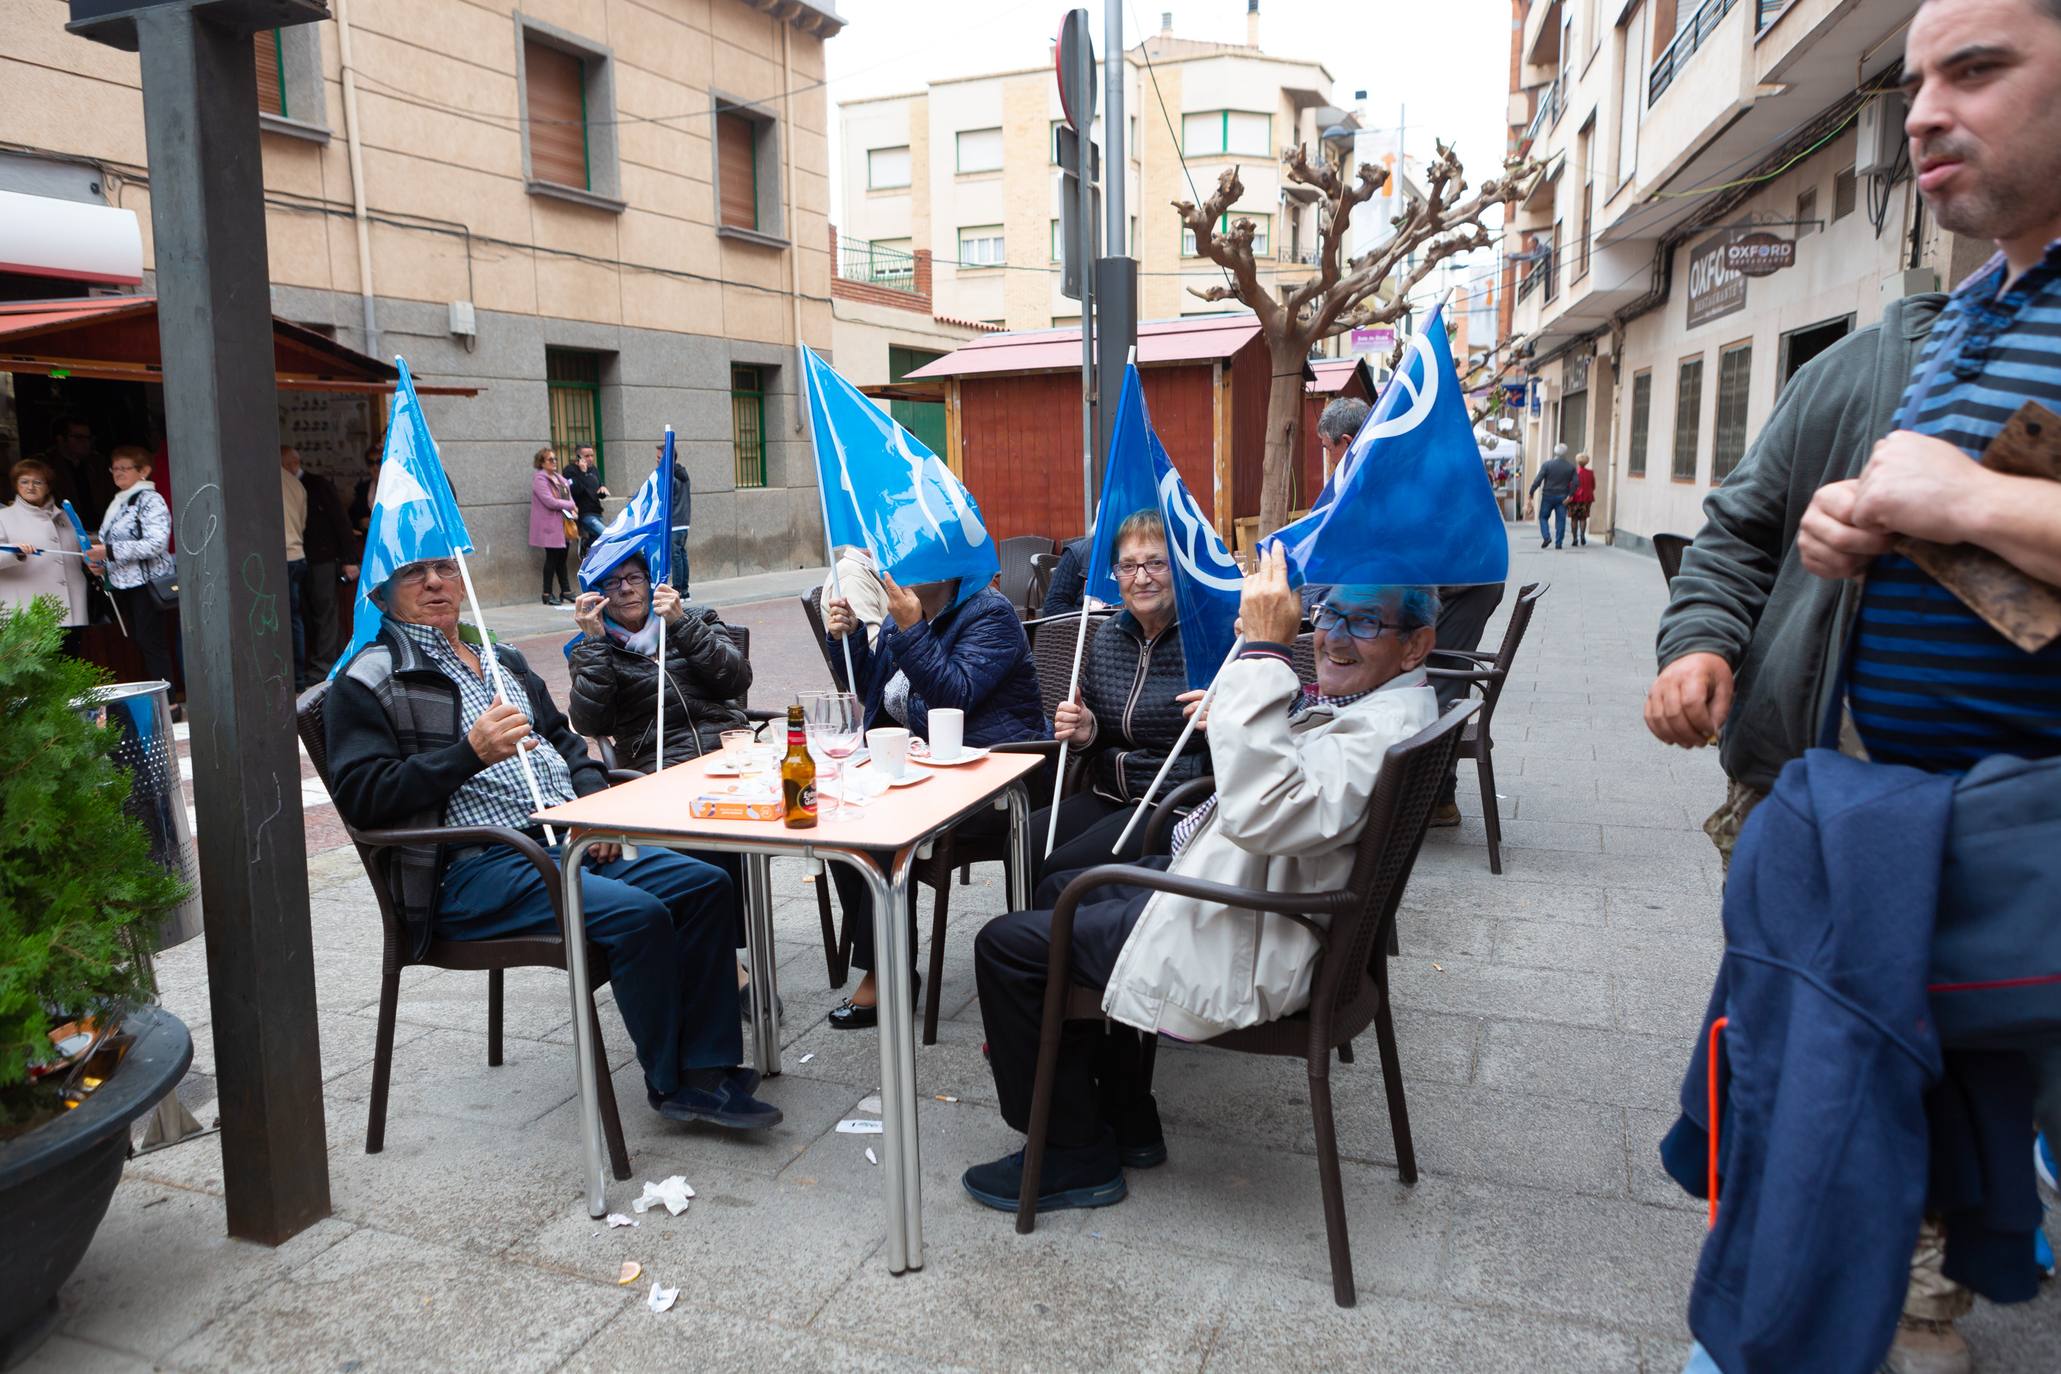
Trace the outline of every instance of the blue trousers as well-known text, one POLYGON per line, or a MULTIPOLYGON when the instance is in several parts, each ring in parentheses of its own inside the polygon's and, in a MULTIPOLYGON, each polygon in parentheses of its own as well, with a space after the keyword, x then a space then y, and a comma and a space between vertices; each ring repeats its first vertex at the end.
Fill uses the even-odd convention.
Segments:
POLYGON ((1564 544, 1566 521, 1566 494, 1543 496, 1539 510, 1539 519, 1542 544, 1550 539, 1557 546, 1564 544), (1553 523, 1553 529, 1549 534, 1548 523, 1549 517, 1553 523))
POLYGON ((590 542, 600 538, 606 529, 600 516, 590 515, 581 515, 577 521, 583 542, 590 542))
MULTIPOLYGON (((732 947, 735 904, 730 877, 711 865, 669 852, 649 851, 632 860, 587 867, 581 887, 587 936, 604 952, 618 1010, 633 1041, 649 1089, 665 1097, 682 1086, 686 1070, 736 1067, 744 1057, 732 947)), ((557 932, 551 896, 535 868, 507 848, 491 848, 450 863, 441 888, 435 929, 440 938, 462 940, 557 932)))

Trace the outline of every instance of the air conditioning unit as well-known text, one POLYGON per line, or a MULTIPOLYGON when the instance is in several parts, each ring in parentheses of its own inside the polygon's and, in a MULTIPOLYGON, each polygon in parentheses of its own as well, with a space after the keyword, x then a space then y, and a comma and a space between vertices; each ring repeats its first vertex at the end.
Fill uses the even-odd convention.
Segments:
POLYGON ((1854 170, 1859 177, 1888 176, 1895 170, 1906 143, 1904 128, 1907 111, 1906 101, 1899 91, 1881 91, 1860 108, 1856 123, 1856 158, 1854 170))

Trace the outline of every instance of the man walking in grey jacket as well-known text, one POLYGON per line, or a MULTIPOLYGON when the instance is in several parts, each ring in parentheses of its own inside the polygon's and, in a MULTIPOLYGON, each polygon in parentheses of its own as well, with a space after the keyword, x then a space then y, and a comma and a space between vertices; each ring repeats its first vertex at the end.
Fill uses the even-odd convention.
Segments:
POLYGON ((1556 444, 1551 458, 1541 466, 1528 490, 1537 494, 1543 484, 1544 490, 1537 509, 1542 538, 1541 547, 1563 547, 1566 525, 1566 504, 1576 479, 1576 467, 1568 460, 1566 444, 1556 444), (1554 524, 1549 533, 1549 518, 1554 524))

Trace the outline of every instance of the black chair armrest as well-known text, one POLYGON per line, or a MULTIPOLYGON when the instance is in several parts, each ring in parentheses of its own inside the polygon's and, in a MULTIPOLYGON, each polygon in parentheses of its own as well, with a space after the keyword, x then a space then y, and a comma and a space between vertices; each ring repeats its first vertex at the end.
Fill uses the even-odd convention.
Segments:
POLYGON ((1283 893, 1237 886, 1168 872, 1122 864, 1107 864, 1091 868, 1075 877, 1060 894, 1053 916, 1053 966, 1057 967, 1059 928, 1064 924, 1069 942, 1074 911, 1087 893, 1100 886, 1121 884, 1152 889, 1236 908, 1278 914, 1308 928, 1323 945, 1327 939, 1326 929, 1313 918, 1346 910, 1355 897, 1345 889, 1308 894, 1283 893))
POLYGON ((1502 680, 1505 675, 1501 669, 1475 670, 1428 668, 1425 671, 1427 677, 1433 680, 1444 680, 1465 681, 1479 685, 1502 680))
POLYGON ((786 713, 784 709, 746 708, 743 713, 748 721, 762 724, 767 722, 786 719, 786 713))
POLYGON ((1051 755, 1062 751, 1065 747, 1061 742, 1054 740, 1032 740, 1007 742, 989 746, 989 752, 994 753, 1051 755))
POLYGON ((1491 665, 1496 662, 1496 655, 1477 651, 1434 648, 1428 656, 1432 658, 1448 657, 1471 661, 1478 664, 1491 665))
POLYGON ((645 776, 633 770, 614 768, 607 770, 607 778, 611 786, 636 781, 645 776))
POLYGON ((1179 818, 1178 808, 1195 806, 1216 791, 1213 775, 1203 775, 1177 786, 1158 801, 1146 825, 1142 852, 1148 854, 1160 853, 1160 847, 1179 818))
POLYGON ((353 828, 349 832, 356 843, 371 849, 421 845, 450 845, 454 844, 505 845, 513 848, 534 866, 544 879, 562 923, 563 918, 559 868, 541 844, 529 835, 509 827, 493 826, 440 826, 360 830, 353 828))

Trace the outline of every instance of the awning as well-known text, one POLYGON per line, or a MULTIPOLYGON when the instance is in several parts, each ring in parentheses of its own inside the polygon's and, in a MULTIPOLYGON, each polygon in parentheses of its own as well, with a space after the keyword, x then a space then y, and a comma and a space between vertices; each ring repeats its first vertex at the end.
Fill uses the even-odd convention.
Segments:
MULTIPOLYGON (((113 296, 0 304, 0 371, 162 384, 163 380, 156 298, 147 296, 113 296)), ((398 373, 393 366, 336 343, 313 330, 273 317, 276 382, 280 390, 387 394, 395 389, 398 373)), ((419 393, 474 396, 479 388, 418 385, 419 393)))
POLYGON ((1315 374, 1314 379, 1306 382, 1305 391, 1309 394, 1334 394, 1344 389, 1356 374, 1362 374, 1363 385, 1370 396, 1377 394, 1379 389, 1373 370, 1364 356, 1345 359, 1330 359, 1313 361, 1310 365, 1315 374))
MULTIPOLYGON (((921 381, 956 376, 1007 374, 1080 369, 1081 362, 1081 330, 1076 326, 1041 330, 1015 331, 968 340, 953 352, 908 374, 906 380, 921 381)), ((1141 366, 1227 360, 1260 335, 1260 326, 1252 312, 1241 312, 1140 323, 1137 333, 1137 364, 1141 366)), ((1304 378, 1312 376, 1305 364, 1304 378)))

